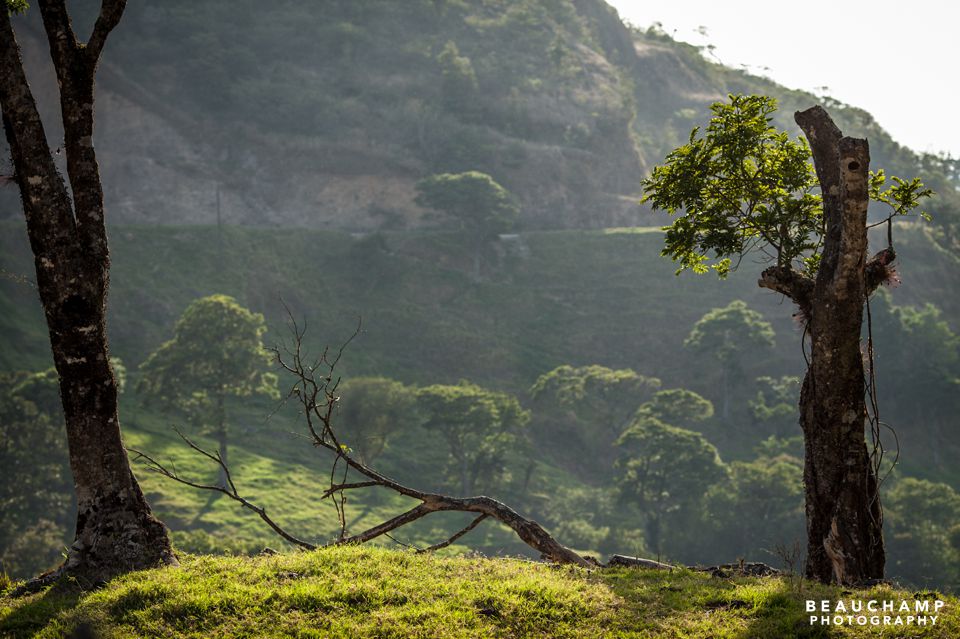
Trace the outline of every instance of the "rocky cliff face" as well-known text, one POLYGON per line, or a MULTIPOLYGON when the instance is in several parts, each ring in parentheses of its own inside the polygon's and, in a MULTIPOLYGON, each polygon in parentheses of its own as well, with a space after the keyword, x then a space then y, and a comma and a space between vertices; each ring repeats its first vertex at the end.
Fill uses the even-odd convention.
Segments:
MULTIPOLYGON (((433 173, 478 170, 489 173, 521 201, 523 228, 589 228, 650 222, 637 202, 640 181, 648 169, 705 117, 705 107, 731 90, 784 89, 706 62, 695 49, 655 33, 629 30, 603 0, 392 0, 257 3, 250 0, 166 0, 162 3, 132 3, 109 46, 99 75, 97 137, 108 207, 112 221, 152 224, 215 224, 218 198, 224 223, 361 230, 413 228, 438 224, 414 203, 416 180, 433 173)), ((35 89, 45 105, 51 145, 56 146, 56 95, 35 10, 16 24, 35 89)), ((0 192, 0 213, 17 214, 15 196, 0 192)))

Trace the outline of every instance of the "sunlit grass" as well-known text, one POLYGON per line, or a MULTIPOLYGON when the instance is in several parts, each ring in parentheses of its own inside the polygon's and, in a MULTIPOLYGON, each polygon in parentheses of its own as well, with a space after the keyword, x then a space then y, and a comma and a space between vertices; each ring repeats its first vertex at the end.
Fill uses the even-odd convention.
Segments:
POLYGON ((338 547, 307 553, 294 553, 247 558, 235 557, 183 556, 180 569, 158 569, 119 577, 99 591, 82 595, 48 592, 21 599, 0 599, 0 636, 53 638, 85 625, 104 638, 301 637, 612 637, 709 639, 853 637, 926 637, 944 639, 960 636, 957 600, 950 597, 935 626, 872 628, 811 626, 803 605, 806 599, 915 599, 941 595, 900 591, 887 586, 866 590, 851 590, 782 578, 723 578, 685 570, 669 572, 629 569, 590 571, 507 558, 441 557, 368 547, 338 547))

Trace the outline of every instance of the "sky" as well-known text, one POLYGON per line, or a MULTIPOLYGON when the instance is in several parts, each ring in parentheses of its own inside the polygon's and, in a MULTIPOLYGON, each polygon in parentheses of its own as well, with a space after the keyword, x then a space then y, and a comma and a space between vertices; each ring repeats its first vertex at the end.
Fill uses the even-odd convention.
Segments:
POLYGON ((747 69, 754 74, 767 76, 787 87, 826 95, 870 112, 896 141, 920 152, 946 152, 960 158, 960 26, 960 3, 953 0, 807 0, 787 3, 776 0, 608 0, 626 21, 643 29, 659 21, 664 31, 678 40, 700 46, 715 45, 712 58, 730 67, 747 69))

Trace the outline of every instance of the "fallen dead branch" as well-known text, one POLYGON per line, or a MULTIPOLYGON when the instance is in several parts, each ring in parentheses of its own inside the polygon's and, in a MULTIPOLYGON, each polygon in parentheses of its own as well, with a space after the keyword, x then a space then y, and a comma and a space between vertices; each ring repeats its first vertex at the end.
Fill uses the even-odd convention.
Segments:
MULTIPOLYGON (((596 565, 558 542, 538 523, 522 516, 505 504, 487 496, 459 497, 417 490, 382 474, 352 456, 349 447, 337 437, 334 426, 339 378, 334 374, 345 348, 359 332, 359 328, 333 356, 327 349, 316 361, 308 362, 303 353, 304 330, 290 317, 292 344, 275 349, 278 364, 294 379, 287 400, 295 400, 313 446, 333 453, 328 486, 321 497, 334 503, 340 527, 338 538, 324 545, 363 543, 383 536, 433 513, 449 511, 477 513, 471 523, 447 539, 419 551, 427 552, 444 548, 470 532, 486 519, 494 519, 513 530, 519 538, 549 561, 592 568, 596 565), (356 534, 348 535, 345 508, 347 491, 383 488, 419 502, 416 506, 390 519, 356 534), (351 472, 364 478, 360 481, 347 481, 351 472)), ((251 502, 239 493, 227 464, 219 455, 205 450, 178 431, 180 436, 193 451, 209 459, 225 472, 225 485, 205 484, 191 481, 142 451, 130 449, 149 469, 177 482, 197 489, 219 492, 254 512, 275 532, 291 544, 310 551, 318 546, 292 535, 266 514, 266 509, 251 502)))

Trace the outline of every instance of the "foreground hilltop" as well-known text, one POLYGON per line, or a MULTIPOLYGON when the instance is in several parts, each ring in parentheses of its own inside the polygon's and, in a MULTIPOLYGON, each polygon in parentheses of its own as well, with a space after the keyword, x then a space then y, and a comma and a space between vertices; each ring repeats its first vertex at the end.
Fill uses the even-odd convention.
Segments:
POLYGON ((444 557, 373 548, 347 547, 304 553, 241 558, 186 556, 180 569, 165 568, 124 576, 93 593, 44 593, 21 599, 0 598, 0 634, 6 637, 61 637, 85 627, 87 636, 106 637, 548 637, 740 638, 827 637, 956 637, 960 631, 957 600, 931 592, 914 593, 887 586, 864 590, 842 590, 785 577, 741 577, 685 571, 670 572, 621 568, 590 571, 506 558, 444 557), (935 621, 923 613, 899 613, 904 624, 885 627, 810 625, 806 601, 890 601, 912 605, 916 600, 945 602, 935 621), (926 626, 916 626, 915 616, 926 616, 926 626))
MULTIPOLYGON (((731 92, 763 93, 781 98, 783 123, 792 127, 791 111, 812 105, 819 99, 707 61, 696 48, 674 41, 659 31, 630 29, 603 0, 392 0, 262 3, 231 0, 169 0, 162 3, 131 3, 110 43, 99 74, 97 141, 111 222, 209 225, 217 220, 218 187, 221 219, 230 224, 335 228, 353 230, 414 228, 434 224, 414 202, 416 180, 434 173, 479 170, 490 174, 520 199, 523 228, 593 228, 651 222, 636 202, 641 178, 707 116, 707 105, 731 92)), ((57 140, 55 85, 36 10, 16 22, 34 87, 45 106, 51 140, 57 140)), ((875 164, 912 175, 912 154, 894 144, 867 113, 833 103, 830 110, 845 133, 869 136, 875 164)), ((0 190, 0 216, 17 216, 16 193, 0 190)), ((83 5, 77 8, 78 29, 85 30, 83 5)))

